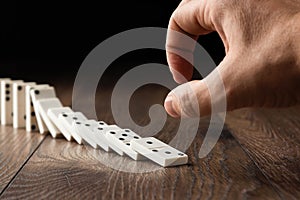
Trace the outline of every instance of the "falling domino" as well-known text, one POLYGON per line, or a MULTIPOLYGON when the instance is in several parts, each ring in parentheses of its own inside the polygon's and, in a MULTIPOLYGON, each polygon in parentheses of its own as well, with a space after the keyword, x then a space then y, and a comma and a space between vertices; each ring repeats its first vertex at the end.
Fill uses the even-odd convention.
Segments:
POLYGON ((82 139, 78 133, 76 131, 73 126, 73 122, 75 121, 82 120, 88 120, 84 115, 83 113, 79 112, 74 112, 70 113, 65 113, 59 114, 59 118, 60 122, 64 127, 71 135, 78 144, 82 144, 82 139))
POLYGON ((26 128, 26 131, 30 132, 37 129, 41 133, 50 132, 53 138, 56 138, 58 134, 62 133, 69 142, 73 139, 79 144, 86 143, 96 149, 100 148, 108 152, 113 151, 121 156, 126 155, 136 161, 141 161, 149 159, 163 167, 175 166, 187 164, 188 160, 188 155, 153 137, 142 138, 136 133, 129 129, 124 129, 116 125, 109 125, 102 121, 98 121, 87 118, 83 113, 74 111, 69 107, 64 107, 61 102, 56 96, 55 89, 47 84, 37 84, 34 82, 24 82, 21 80, 12 80, 7 78, 5 79, 0 79, 0 120, 2 125, 13 125, 14 128, 26 128))
POLYGON ((57 108, 52 108, 48 109, 47 114, 48 116, 60 131, 65 138, 69 141, 73 140, 72 139, 72 136, 70 132, 64 126, 61 122, 60 118, 59 120, 59 115, 62 115, 68 113, 74 113, 72 109, 69 107, 61 107, 57 108))
POLYGON ((37 101, 36 103, 37 105, 37 109, 38 109, 41 116, 47 127, 53 138, 55 138, 61 133, 55 125, 49 118, 47 114, 48 110, 51 108, 59 108, 63 107, 62 104, 58 98, 51 98, 49 99, 42 99, 37 101))
POLYGON ((134 160, 146 160, 146 158, 131 148, 130 142, 133 140, 140 139, 141 137, 129 129, 123 129, 121 130, 111 130, 106 132, 106 136, 108 140, 112 142, 126 154, 131 158, 134 160))
MULTIPOLYGON (((34 131, 38 131, 38 127, 37 120, 33 104, 32 99, 30 93, 30 92, 33 87, 34 86, 28 85, 25 88, 25 104, 26 122, 26 131, 29 132, 34 131)), ((50 86, 47 84, 41 84, 39 85, 34 85, 35 88, 45 88, 50 86)))

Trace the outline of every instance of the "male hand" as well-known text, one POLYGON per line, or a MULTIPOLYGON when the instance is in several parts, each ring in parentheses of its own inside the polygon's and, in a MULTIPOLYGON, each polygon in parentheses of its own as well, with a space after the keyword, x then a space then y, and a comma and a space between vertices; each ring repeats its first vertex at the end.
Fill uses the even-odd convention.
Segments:
MULTIPOLYGON (((226 56, 216 69, 224 84, 228 111, 244 107, 282 107, 295 105, 300 103, 300 0, 211 0, 183 0, 173 14, 169 23, 169 30, 173 30, 187 35, 196 41, 199 36, 217 31, 223 42, 226 52, 226 56)), ((186 83, 182 77, 178 76, 178 72, 187 80, 191 79, 193 71, 193 65, 167 49, 174 48, 181 49, 172 34, 168 34, 166 46, 168 63, 175 81, 183 85, 179 86, 181 92, 171 91, 165 101, 165 109, 172 117, 195 117, 192 104, 196 101, 202 116, 211 114, 211 98, 206 83, 213 82, 208 77, 200 81, 193 81, 186 83), (197 99, 192 99, 189 87, 194 91, 197 99)), ((185 53, 192 57, 194 45, 185 48, 185 53)))

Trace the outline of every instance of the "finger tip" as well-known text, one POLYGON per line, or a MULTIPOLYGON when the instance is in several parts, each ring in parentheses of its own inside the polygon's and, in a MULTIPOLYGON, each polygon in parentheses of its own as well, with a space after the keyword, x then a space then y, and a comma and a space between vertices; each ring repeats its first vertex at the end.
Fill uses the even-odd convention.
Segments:
POLYGON ((164 103, 165 110, 166 110, 169 115, 175 118, 179 118, 180 116, 176 110, 174 108, 173 102, 174 104, 173 97, 170 95, 168 95, 164 103))
POLYGON ((171 67, 171 72, 173 76, 174 81, 179 84, 183 84, 188 82, 191 79, 192 75, 193 74, 185 73, 186 74, 180 73, 172 68, 171 67))
POLYGON ((181 57, 178 56, 178 55, 170 54, 172 55, 168 56, 168 64, 171 72, 175 81, 180 84, 188 82, 192 77, 193 75, 193 65, 189 62, 181 57))
POLYGON ((181 84, 183 84, 189 81, 185 78, 185 77, 173 75, 173 79, 174 79, 176 83, 181 84))

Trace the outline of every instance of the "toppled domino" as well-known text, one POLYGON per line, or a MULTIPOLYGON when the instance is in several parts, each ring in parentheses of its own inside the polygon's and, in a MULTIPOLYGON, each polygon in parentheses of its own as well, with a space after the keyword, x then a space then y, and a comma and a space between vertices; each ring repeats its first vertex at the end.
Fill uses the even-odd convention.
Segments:
POLYGON ((122 129, 120 130, 111 130, 106 132, 106 135, 107 139, 113 143, 119 148, 127 155, 134 160, 146 160, 146 158, 131 148, 130 141, 142 138, 137 134, 132 131, 133 130, 127 129, 122 129))
POLYGON ((182 152, 172 147, 153 137, 146 137, 148 138, 143 138, 139 139, 131 140, 131 145, 132 149, 133 149, 142 155, 153 161, 158 164, 164 167, 180 165, 186 164, 188 161, 188 156, 182 152))
POLYGON ((56 126, 62 134, 67 140, 67 141, 71 141, 72 139, 71 133, 64 127, 60 119, 59 120, 59 115, 62 115, 66 113, 74 113, 72 109, 69 107, 61 107, 59 108, 50 108, 47 112, 47 114, 50 119, 56 126))
POLYGON ((115 145, 115 143, 110 140, 106 137, 106 132, 111 131, 121 130, 121 128, 119 126, 115 125, 110 125, 102 127, 94 128, 94 133, 96 134, 97 140, 97 144, 107 151, 109 151, 109 149, 111 149, 118 154, 122 156, 124 155, 124 151, 119 148, 119 147, 115 145))
POLYGON ((78 120, 84 121, 88 120, 86 116, 83 113, 79 112, 74 112, 70 113, 63 113, 59 114, 59 119, 62 125, 71 135, 78 144, 82 144, 82 138, 74 128, 73 126, 73 122, 76 121, 80 121, 78 120))
MULTIPOLYGON (((97 149, 100 147, 105 150, 108 151, 109 151, 108 147, 107 146, 99 145, 97 143, 97 138, 95 132, 92 130, 95 128, 108 126, 107 125, 105 122, 98 122, 94 120, 88 120, 84 121, 78 120, 73 122, 73 130, 87 143, 94 148, 97 149)), ((104 142, 106 141, 102 141, 100 142, 104 142)))

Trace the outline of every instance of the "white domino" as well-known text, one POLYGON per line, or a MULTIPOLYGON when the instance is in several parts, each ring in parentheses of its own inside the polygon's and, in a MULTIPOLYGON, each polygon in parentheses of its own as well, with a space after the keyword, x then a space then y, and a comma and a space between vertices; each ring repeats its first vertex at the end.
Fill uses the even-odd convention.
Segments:
POLYGON ((187 164, 188 160, 188 155, 153 137, 142 138, 136 133, 129 129, 123 129, 116 125, 109 125, 102 121, 90 120, 80 112, 75 112, 69 107, 63 107, 62 103, 56 96, 55 89, 47 84, 38 85, 34 82, 23 82, 22 80, 0 79, 0 121, 2 125, 13 125, 14 128, 26 128, 26 131, 30 132, 37 129, 42 134, 49 131, 54 139, 59 134, 63 134, 65 138, 70 142, 73 138, 78 144, 87 143, 95 149, 101 148, 109 153, 112 150, 121 156, 126 155, 135 160, 150 160, 164 167, 174 166, 187 164))
POLYGON ((56 138, 60 133, 60 132, 56 126, 52 122, 49 118, 47 113, 50 108, 61 108, 63 107, 62 104, 58 98, 51 98, 49 99, 45 99, 37 100, 36 105, 37 103, 37 108, 39 111, 40 116, 41 116, 49 131, 53 138, 56 138))
POLYGON ((91 146, 96 149, 100 148, 99 147, 108 152, 110 151, 110 149, 106 140, 106 138, 104 134, 102 134, 98 135, 94 130, 95 129, 102 129, 108 126, 105 122, 101 121, 89 120, 85 121, 81 121, 73 122, 73 126, 75 131, 81 136, 83 140, 91 146))
POLYGON ((59 114, 59 119, 62 125, 71 135, 78 144, 82 144, 82 138, 77 134, 76 130, 74 130, 73 126, 73 122, 79 120, 84 121, 88 120, 84 115, 83 113, 79 112, 74 112, 70 113, 65 113, 59 114))
POLYGON ((29 82, 21 83, 23 82, 19 83, 13 83, 13 99, 12 97, 13 103, 13 127, 16 128, 25 128, 26 124, 26 86, 32 86, 36 84, 33 82, 29 82))
MULTIPOLYGON (((26 130, 27 132, 36 131, 38 130, 38 126, 37 121, 33 104, 32 99, 30 93, 30 92, 33 87, 34 86, 28 85, 27 85, 25 89, 25 101, 26 119, 26 130)), ((40 84, 38 85, 34 85, 35 88, 46 88, 51 87, 47 84, 40 84)))
POLYGON ((1 90, 2 92, 1 85, 2 80, 3 81, 7 81, 12 79, 6 78, 0 78, 0 123, 1 121, 1 105, 2 99, 1 95, 2 97, 2 93, 1 90))
POLYGON ((122 151, 119 147, 115 145, 115 143, 108 139, 107 140, 106 133, 106 132, 110 131, 114 131, 121 130, 121 128, 116 125, 110 125, 102 127, 94 128, 95 137, 97 137, 97 144, 103 148, 104 150, 108 151, 110 147, 110 149, 111 149, 118 154, 122 156, 124 155, 124 151, 122 151))
POLYGON ((98 121, 92 120, 88 120, 84 121, 78 120, 79 121, 74 121, 72 126, 75 133, 83 140, 91 146, 96 149, 98 148, 98 146, 93 136, 94 136, 93 128, 95 128, 99 126, 97 122, 98 121))
POLYGON ((13 106, 12 99, 13 97, 12 92, 13 83, 22 82, 24 82, 21 80, 5 80, 1 81, 1 124, 4 125, 12 125, 13 123, 13 106))
POLYGON ((37 106, 37 101, 43 99, 51 98, 55 98, 56 96, 55 89, 52 87, 35 87, 35 86, 31 88, 30 93, 31 96, 34 109, 37 122, 39 130, 40 133, 43 134, 47 132, 48 130, 48 129, 41 117, 37 106))
POLYGON ((130 142, 133 140, 140 139, 141 137, 137 134, 132 131, 133 130, 127 129, 124 129, 120 130, 111 130, 106 132, 106 136, 108 140, 112 142, 126 154, 131 158, 134 160, 146 160, 146 158, 142 155, 137 152, 131 148, 130 142))
POLYGON ((73 110, 69 107, 63 107, 59 108, 52 108, 48 109, 47 115, 56 126, 65 138, 69 141, 73 140, 72 139, 71 133, 65 128, 61 122, 60 118, 59 120, 59 115, 62 114, 69 113, 73 113, 73 110))
POLYGON ((188 156, 182 152, 177 150, 174 148, 153 137, 149 137, 147 138, 143 138, 135 140, 131 140, 131 145, 132 149, 133 149, 144 156, 158 164, 164 167, 180 165, 186 164, 188 161, 188 156))

